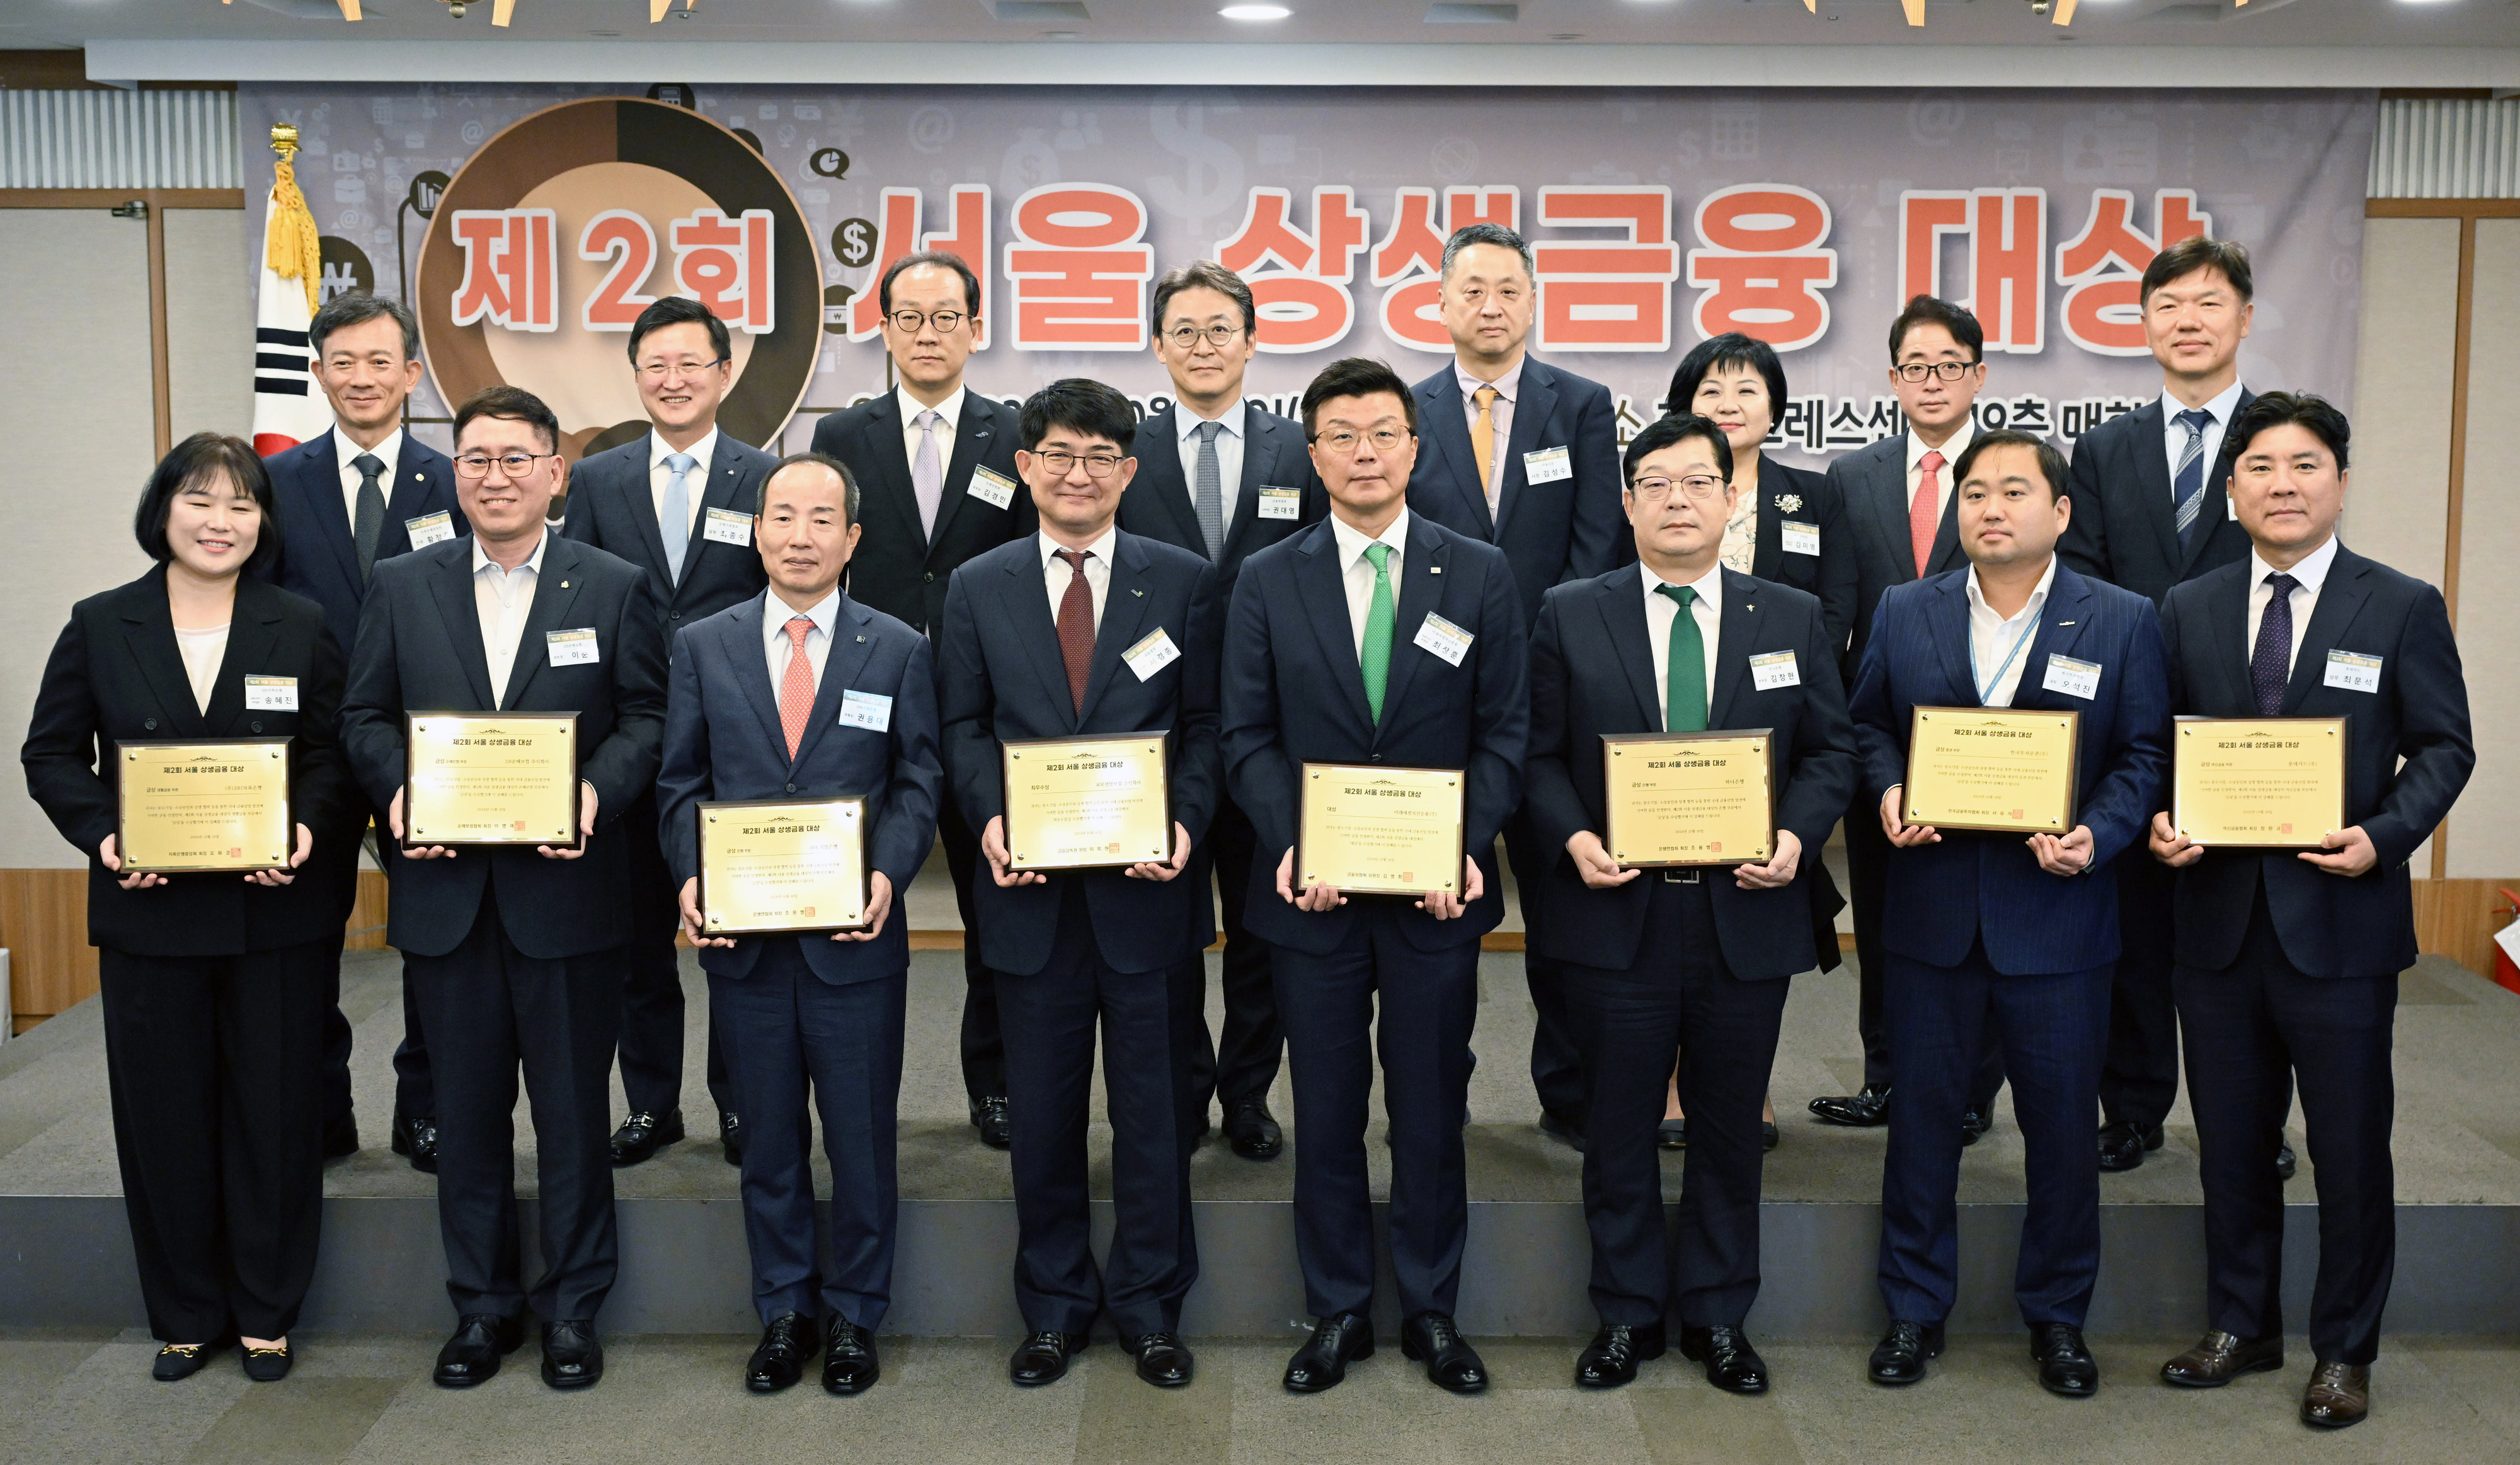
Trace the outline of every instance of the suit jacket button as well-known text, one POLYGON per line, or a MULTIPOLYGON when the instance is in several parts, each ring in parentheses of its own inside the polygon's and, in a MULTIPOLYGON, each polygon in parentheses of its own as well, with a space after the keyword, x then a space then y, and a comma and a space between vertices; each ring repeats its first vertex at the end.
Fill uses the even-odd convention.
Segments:
POLYGON ((262 730, 262 723, 258 720, 249 723, 249 730, 254 733, 260 733, 262 730))
POLYGON ((785 785, 785 793, 793 794, 797 792, 796 786, 792 782, 785 785))
POLYGON ((932 583, 935 577, 934 572, 924 572, 922 574, 922 582, 927 583, 932 583))
POLYGON ((672 612, 669 618, 678 619, 683 618, 683 613, 679 612, 672 612))
POLYGON ((154 718, 150 718, 145 720, 144 726, 145 730, 156 730, 158 726, 158 720, 154 718))
POLYGON ((1371 755, 1371 761, 1378 763, 1382 760, 1382 755, 1377 753, 1371 755))

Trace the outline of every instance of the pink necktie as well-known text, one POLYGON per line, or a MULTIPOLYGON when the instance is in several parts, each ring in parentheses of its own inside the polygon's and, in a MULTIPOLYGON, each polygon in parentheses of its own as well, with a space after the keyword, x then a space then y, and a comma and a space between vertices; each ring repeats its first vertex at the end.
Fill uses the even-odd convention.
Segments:
POLYGON ((1910 526, 1916 574, 1920 578, 1927 573, 1940 520, 1939 487, 1939 471, 1946 461, 1939 452, 1928 450, 1919 460, 1919 485, 1911 507, 1910 526))
POLYGON ((809 617, 794 617, 784 627, 791 642, 791 653, 785 671, 780 694, 780 712, 790 760, 795 757, 811 715, 815 693, 811 664, 806 650, 806 638, 814 623, 809 617))

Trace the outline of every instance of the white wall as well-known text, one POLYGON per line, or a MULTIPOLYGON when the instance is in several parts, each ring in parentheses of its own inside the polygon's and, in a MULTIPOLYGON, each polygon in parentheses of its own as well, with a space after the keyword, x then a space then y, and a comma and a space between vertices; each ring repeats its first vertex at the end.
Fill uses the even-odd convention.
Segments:
POLYGON ((2476 734, 2478 768, 2449 822, 2447 875, 2455 878, 2520 877, 2520 465, 2512 458, 2510 390, 2520 380, 2520 219, 2480 219, 2476 228, 2457 627, 2476 734))
POLYGON ((164 218, 172 441, 204 430, 249 437, 253 401, 249 367, 252 351, 252 306, 243 283, 247 211, 240 209, 168 209, 164 218))

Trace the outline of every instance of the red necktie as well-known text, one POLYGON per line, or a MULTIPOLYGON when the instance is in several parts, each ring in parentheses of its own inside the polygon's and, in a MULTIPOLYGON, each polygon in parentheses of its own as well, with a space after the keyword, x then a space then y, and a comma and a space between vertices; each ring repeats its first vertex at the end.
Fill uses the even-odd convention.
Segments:
POLYGON ((1939 487, 1939 470, 1946 461, 1939 452, 1928 450, 1919 460, 1919 485, 1911 506, 1910 526, 1916 574, 1920 578, 1927 573, 1940 520, 1939 487))
POLYGON ((806 649, 806 638, 815 623, 809 617, 790 618, 784 628, 791 643, 791 654, 786 667, 780 693, 780 711, 789 758, 795 757, 810 719, 815 694, 811 664, 806 649))
POLYGON ((1081 714, 1094 654, 1096 632, 1092 593, 1083 569, 1092 552, 1058 550, 1053 553, 1070 566, 1071 577, 1061 599, 1057 620, 1058 636, 1076 713, 1081 714))

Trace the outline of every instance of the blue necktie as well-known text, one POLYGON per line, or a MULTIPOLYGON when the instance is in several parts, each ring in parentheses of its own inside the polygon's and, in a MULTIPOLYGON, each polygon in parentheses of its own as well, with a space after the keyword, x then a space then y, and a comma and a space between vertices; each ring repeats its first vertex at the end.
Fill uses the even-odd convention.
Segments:
POLYGON ((2174 516, 2182 554, 2189 548, 2201 507, 2206 468, 2204 461, 2204 432, 2213 421, 2212 413, 2201 409, 2189 409, 2180 413, 2176 419, 2187 432, 2174 475, 2174 516))
POLYGON ((690 535, 690 508, 687 477, 697 466, 697 459, 690 454, 669 454, 664 460, 670 474, 662 501, 659 526, 670 578, 678 584, 683 571, 690 535))
POLYGON ((2263 717, 2280 714, 2289 678, 2293 644, 2293 623, 2288 595, 2300 584, 2290 573, 2270 573, 2265 580, 2272 592, 2264 611, 2250 664, 2252 688, 2258 713, 2263 717))

